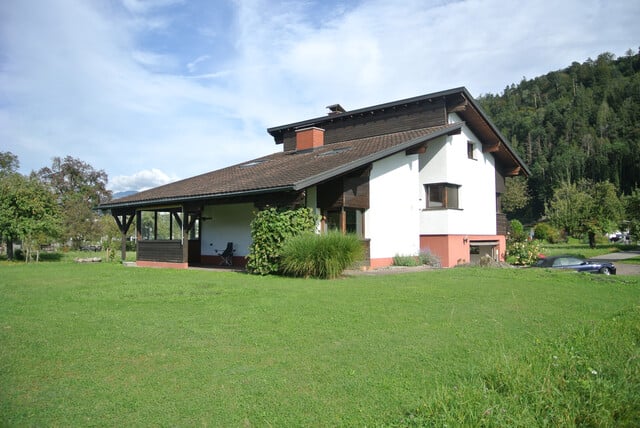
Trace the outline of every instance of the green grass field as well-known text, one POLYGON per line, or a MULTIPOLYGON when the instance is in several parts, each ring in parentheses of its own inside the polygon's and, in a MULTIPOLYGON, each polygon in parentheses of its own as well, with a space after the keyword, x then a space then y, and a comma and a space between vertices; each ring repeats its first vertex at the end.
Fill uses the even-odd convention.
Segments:
POLYGON ((391 275, 349 277, 328 281, 256 276, 208 271, 127 268, 117 264, 5 263, 0 266, 0 426, 394 426, 564 426, 635 426, 640 418, 640 277, 610 277, 529 269, 458 268, 391 275))
POLYGON ((640 249, 640 247, 633 245, 612 244, 607 242, 601 242, 597 244, 595 248, 590 248, 588 244, 578 241, 574 239, 570 239, 569 242, 554 244, 543 244, 543 253, 548 256, 570 254, 585 258, 590 258, 596 256, 623 251, 640 249))

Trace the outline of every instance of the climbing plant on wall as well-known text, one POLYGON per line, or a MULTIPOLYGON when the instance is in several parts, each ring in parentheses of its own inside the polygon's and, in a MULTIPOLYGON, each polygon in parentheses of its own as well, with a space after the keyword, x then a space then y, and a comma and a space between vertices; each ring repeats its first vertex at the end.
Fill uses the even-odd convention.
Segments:
POLYGON ((252 243, 247 258, 247 269, 249 273, 264 275, 280 272, 280 253, 283 245, 288 238, 304 233, 314 232, 320 217, 310 208, 299 208, 294 210, 286 209, 268 208, 257 213, 251 224, 252 243))

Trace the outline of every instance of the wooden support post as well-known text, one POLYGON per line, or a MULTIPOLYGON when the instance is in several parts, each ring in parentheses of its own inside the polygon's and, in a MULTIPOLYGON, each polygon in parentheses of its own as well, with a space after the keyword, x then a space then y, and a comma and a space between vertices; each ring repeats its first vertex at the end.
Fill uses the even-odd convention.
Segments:
POLYGON ((183 262, 188 264, 189 256, 189 231, 187 226, 188 224, 188 213, 184 212, 184 217, 180 223, 182 230, 182 246, 183 262))
POLYGON ((121 261, 124 262, 126 261, 126 232, 123 232, 121 236, 121 261))
POLYGON ((126 259, 126 241, 127 233, 135 217, 135 213, 124 213, 112 212, 112 216, 113 216, 116 222, 121 233, 121 260, 124 262, 126 259))

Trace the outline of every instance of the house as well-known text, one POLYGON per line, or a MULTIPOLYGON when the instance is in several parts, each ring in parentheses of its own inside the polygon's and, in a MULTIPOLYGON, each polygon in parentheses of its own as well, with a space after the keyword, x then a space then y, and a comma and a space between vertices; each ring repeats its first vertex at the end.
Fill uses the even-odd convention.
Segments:
POLYGON ((359 234, 366 249, 367 263, 372 268, 391 265, 394 255, 416 255, 423 250, 439 256, 443 266, 450 267, 488 255, 497 260, 504 258, 507 222, 499 207, 507 176, 529 175, 530 171, 464 87, 349 111, 337 104, 330 106, 326 116, 274 127, 266 130, 283 149, 273 154, 148 190, 103 204, 98 208, 111 211, 124 237, 135 220, 136 224, 138 265, 183 267, 221 263, 220 253, 230 241, 233 245, 233 264, 243 265, 251 243, 250 225, 255 212, 268 206, 314 208, 322 217, 321 230, 334 229, 359 234))

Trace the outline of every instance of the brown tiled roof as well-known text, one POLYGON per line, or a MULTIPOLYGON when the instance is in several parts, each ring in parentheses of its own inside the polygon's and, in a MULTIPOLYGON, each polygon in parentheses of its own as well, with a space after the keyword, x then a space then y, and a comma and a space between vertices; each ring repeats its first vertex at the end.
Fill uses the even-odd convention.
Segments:
POLYGON ((284 190, 299 190, 319 183, 369 164, 374 161, 421 144, 428 140, 457 131, 462 127, 461 123, 443 126, 424 128, 335 143, 307 151, 296 151, 280 152, 172 183, 108 202, 98 207, 105 209, 218 198, 284 190))

